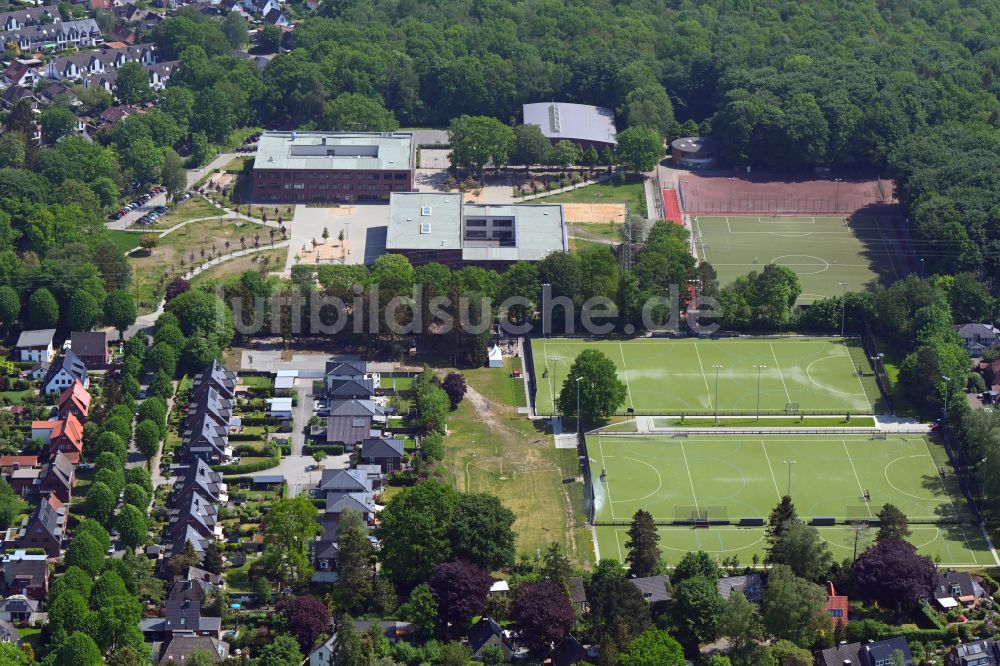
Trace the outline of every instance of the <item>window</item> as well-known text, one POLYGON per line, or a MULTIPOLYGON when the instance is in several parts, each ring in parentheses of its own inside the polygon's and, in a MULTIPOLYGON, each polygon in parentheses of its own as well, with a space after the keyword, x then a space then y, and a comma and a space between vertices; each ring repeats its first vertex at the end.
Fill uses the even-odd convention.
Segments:
POLYGON ((843 618, 844 614, 842 609, 831 609, 830 612, 831 616, 835 618, 843 618))
POLYGON ((952 584, 951 587, 951 594, 954 596, 960 596, 961 594, 961 586, 957 584, 952 584))
POLYGON ((421 207, 420 215, 423 216, 430 216, 432 213, 432 207, 430 206, 425 206, 421 207))
POLYGON ((403 173, 398 173, 394 174, 394 179, 397 180, 406 180, 407 176, 407 174, 403 173))
POLYGON ((431 223, 425 222, 426 223, 421 223, 420 228, 420 234, 431 234, 431 223))
POLYGON ((328 565, 328 560, 324 559, 320 559, 322 560, 319 560, 319 568, 325 570, 329 568, 328 565))

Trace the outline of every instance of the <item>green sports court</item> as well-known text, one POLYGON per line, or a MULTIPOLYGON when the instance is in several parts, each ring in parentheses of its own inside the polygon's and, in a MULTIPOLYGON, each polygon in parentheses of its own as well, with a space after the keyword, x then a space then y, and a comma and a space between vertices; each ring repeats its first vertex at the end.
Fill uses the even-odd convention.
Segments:
POLYGON ((600 554, 618 558, 624 549, 626 526, 637 509, 647 509, 661 523, 661 547, 668 562, 673 563, 689 550, 705 549, 722 557, 737 554, 745 564, 764 551, 763 527, 738 527, 742 518, 766 518, 782 495, 790 493, 802 519, 834 519, 838 525, 818 528, 837 556, 844 556, 843 548, 853 548, 855 538, 871 540, 875 532, 852 525, 873 519, 883 504, 890 503, 900 508, 913 523, 913 543, 942 563, 960 566, 994 563, 989 550, 964 501, 942 447, 921 436, 903 435, 878 439, 857 435, 717 435, 678 437, 666 435, 629 436, 591 434, 587 439, 595 493, 595 523, 600 554), (694 516, 713 522, 707 529, 672 524, 675 520, 689 523, 694 516))
POLYGON ((691 215, 695 245, 700 259, 708 261, 717 271, 720 284, 726 284, 752 271, 759 271, 764 264, 773 263, 788 266, 798 274, 803 289, 798 302, 805 303, 842 293, 841 282, 847 282, 851 290, 858 290, 866 283, 881 279, 895 279, 908 273, 906 257, 897 241, 896 222, 891 218, 854 216, 850 217, 776 216, 772 217, 691 215))
POLYGON ((619 376, 628 389, 624 409, 631 408, 638 413, 676 414, 703 411, 752 414, 757 409, 758 379, 761 410, 842 413, 869 413, 880 396, 859 341, 834 338, 795 338, 764 339, 673 339, 653 338, 618 341, 557 338, 535 339, 531 341, 536 389, 535 410, 540 416, 554 413, 553 396, 558 394, 576 356, 586 348, 599 349, 617 365, 619 376))

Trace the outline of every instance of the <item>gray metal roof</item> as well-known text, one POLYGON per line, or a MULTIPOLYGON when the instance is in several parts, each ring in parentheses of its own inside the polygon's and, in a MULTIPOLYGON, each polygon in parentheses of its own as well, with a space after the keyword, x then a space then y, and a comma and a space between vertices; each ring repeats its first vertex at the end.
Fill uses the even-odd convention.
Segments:
POLYGON ((42 347, 51 344, 55 333, 55 329, 40 329, 38 330, 30 330, 22 331, 17 341, 16 347, 20 348, 41 346, 42 347))
POLYGON ((671 147, 687 153, 699 153, 707 151, 717 151, 721 148, 721 144, 715 139, 708 137, 682 137, 671 142, 671 147))
POLYGON ((538 261, 551 253, 569 251, 562 206, 558 204, 522 204, 496 205, 464 203, 461 194, 445 193, 392 193, 390 198, 390 208, 386 247, 387 252, 403 250, 418 250, 437 251, 461 249, 463 261, 538 261), (472 218, 503 219, 510 218, 514 220, 515 243, 513 247, 501 247, 463 239, 463 222, 472 218))
POLYGON ((407 170, 413 167, 412 135, 408 133, 345 133, 333 132, 269 131, 263 133, 259 141, 253 169, 369 170, 407 170))
POLYGON ((615 145, 617 135, 613 111, 607 108, 588 105, 559 102, 543 102, 523 105, 523 118, 525 124, 532 124, 540 127, 543 135, 552 140, 563 140, 607 143, 615 145))

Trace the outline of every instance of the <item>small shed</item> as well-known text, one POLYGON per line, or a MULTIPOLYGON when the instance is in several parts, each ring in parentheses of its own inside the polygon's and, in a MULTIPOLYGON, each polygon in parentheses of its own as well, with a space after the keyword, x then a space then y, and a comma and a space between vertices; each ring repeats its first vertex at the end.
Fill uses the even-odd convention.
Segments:
POLYGON ((499 368, 503 367, 503 355, 501 349, 496 345, 489 349, 488 360, 488 367, 493 368, 499 368))
POLYGON ((280 370, 276 372, 274 383, 274 391, 286 391, 294 389, 294 382, 298 375, 298 370, 280 370))
POLYGON ((260 474, 254 476, 252 482, 252 487, 255 489, 264 489, 273 488, 285 484, 285 476, 278 474, 260 474))
POLYGON ((266 401, 268 409, 269 416, 281 419, 292 419, 292 398, 288 397, 279 397, 277 398, 271 398, 266 401))

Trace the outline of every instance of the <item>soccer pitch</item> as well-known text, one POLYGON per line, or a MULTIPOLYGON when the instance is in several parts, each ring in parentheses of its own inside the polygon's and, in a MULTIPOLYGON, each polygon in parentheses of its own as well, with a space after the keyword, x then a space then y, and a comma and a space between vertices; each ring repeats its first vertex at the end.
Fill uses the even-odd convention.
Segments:
POLYGON ((716 269, 720 284, 728 284, 738 277, 753 271, 760 271, 764 264, 771 263, 787 266, 798 274, 803 289, 798 301, 804 303, 842 293, 841 282, 846 282, 854 289, 881 277, 893 279, 904 276, 909 272, 902 252, 895 240, 895 231, 889 222, 880 222, 878 217, 863 218, 792 216, 763 217, 749 216, 709 216, 699 215, 692 218, 696 247, 701 259, 706 260, 716 269))
MULTIPOLYGON (((764 552, 763 528, 737 526, 741 517, 767 517, 782 495, 790 492, 800 517, 807 520, 816 517, 836 518, 839 523, 874 519, 883 503, 895 504, 914 522, 912 543, 947 565, 994 564, 992 556, 960 493, 957 482, 941 447, 918 436, 899 436, 880 441, 858 436, 783 435, 779 436, 693 436, 685 439, 666 436, 598 436, 588 436, 588 447, 595 486, 595 520, 601 554, 617 558, 624 547, 627 524, 637 509, 647 509, 657 521, 689 520, 694 513, 733 523, 702 529, 673 525, 661 528, 661 546, 669 562, 674 562, 689 550, 705 549, 723 556, 739 553, 742 563, 764 552)), ((838 558, 854 545, 855 528, 851 525, 819 528, 838 558)))
POLYGON ((870 371, 859 342, 852 340, 805 338, 754 339, 644 339, 621 341, 597 341, 561 338, 535 339, 531 340, 536 388, 535 412, 541 416, 554 413, 553 396, 558 394, 576 356, 585 349, 599 349, 617 365, 619 376, 628 389, 623 412, 630 407, 638 413, 678 414, 691 411, 712 411, 718 406, 720 412, 755 413, 757 403, 758 365, 760 376, 760 407, 762 411, 783 411, 789 403, 797 403, 800 411, 868 412, 879 398, 878 389, 871 377, 858 377, 857 366, 863 363, 865 372, 870 371), (718 368, 718 399, 716 403, 716 364, 718 368))

